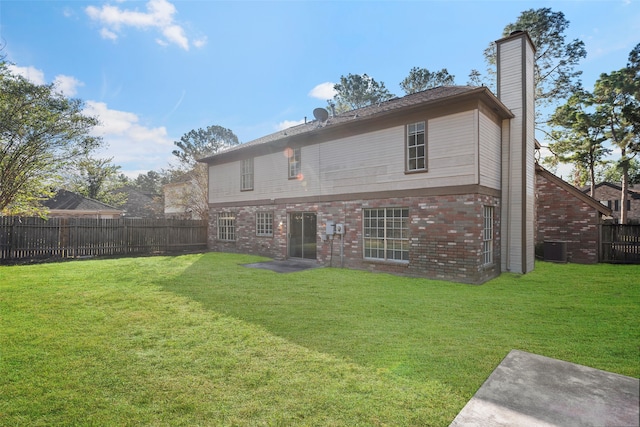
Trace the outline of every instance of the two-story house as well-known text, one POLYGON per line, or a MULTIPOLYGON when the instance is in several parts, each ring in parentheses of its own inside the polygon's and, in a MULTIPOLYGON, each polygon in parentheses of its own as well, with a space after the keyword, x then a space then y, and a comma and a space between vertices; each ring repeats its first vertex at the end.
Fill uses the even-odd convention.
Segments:
POLYGON ((314 260, 323 264, 480 284, 504 271, 526 273, 534 267, 534 47, 527 33, 517 32, 496 42, 498 67, 497 96, 485 87, 452 86, 436 88, 337 115, 318 114, 316 120, 248 142, 202 160, 209 168, 208 196, 210 213, 209 246, 211 250, 259 254, 277 259, 298 258, 314 260))

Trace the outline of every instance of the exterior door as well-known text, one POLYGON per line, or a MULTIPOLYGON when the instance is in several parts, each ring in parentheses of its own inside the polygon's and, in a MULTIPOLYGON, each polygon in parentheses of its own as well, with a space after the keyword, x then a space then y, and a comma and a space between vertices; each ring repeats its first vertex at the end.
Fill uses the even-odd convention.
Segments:
POLYGON ((316 259, 317 255, 316 253, 317 217, 315 213, 295 212, 291 212, 289 219, 289 257, 311 259, 316 259))

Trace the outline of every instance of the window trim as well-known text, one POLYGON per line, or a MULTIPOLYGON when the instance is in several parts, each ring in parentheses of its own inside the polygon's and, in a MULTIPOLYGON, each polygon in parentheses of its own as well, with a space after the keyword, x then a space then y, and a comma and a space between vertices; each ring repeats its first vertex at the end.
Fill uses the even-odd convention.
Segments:
POLYGON ((220 212, 218 214, 216 223, 217 225, 217 240, 221 241, 230 242, 235 242, 237 238, 236 233, 236 212, 220 212), (230 221, 223 225, 221 221, 230 221))
MULTIPOLYGON (((404 128, 405 129, 404 144, 405 168, 405 174, 423 173, 428 171, 428 155, 427 130, 428 122, 425 120, 407 124, 406 124, 404 128), (424 155, 420 157, 415 158, 418 159, 424 157, 424 168, 416 169, 410 169, 409 166, 410 159, 409 154, 410 149, 409 145, 410 137, 419 133, 410 133, 410 126, 422 125, 423 142, 424 150, 424 155)), ((417 147, 418 145, 413 146, 417 147)))
POLYGON ((249 158, 247 159, 242 159, 240 162, 240 191, 254 191, 254 158, 249 158))
MULTIPOLYGON (((408 264, 410 255, 410 239, 409 235, 410 231, 410 216, 408 207, 382 207, 378 208, 362 208, 363 256, 364 261, 372 261, 386 263, 408 264), (366 212, 377 211, 384 210, 383 225, 384 229, 382 238, 371 236, 367 236, 366 217, 366 212), (406 217, 402 216, 399 218, 406 218, 406 227, 400 227, 407 234, 399 238, 390 237, 389 232, 393 230, 393 226, 389 227, 389 222, 398 217, 387 214, 395 210, 406 211, 406 217), (371 257, 366 255, 368 239, 375 240, 383 242, 382 252, 385 258, 371 257), (389 248, 390 242, 401 242, 399 253, 406 253, 406 259, 394 259, 387 256, 389 250, 394 251, 399 251, 395 248, 389 248)), ((381 218, 376 216, 378 220, 381 218)))
POLYGON ((495 212, 495 207, 490 205, 483 205, 483 210, 482 247, 481 256, 482 266, 490 266, 495 264, 495 251, 494 246, 495 236, 495 228, 494 224, 495 212))
POLYGON ((274 233, 273 232, 274 227, 273 226, 273 220, 274 216, 273 211, 262 211, 260 212, 256 212, 255 218, 256 222, 256 229, 255 229, 257 237, 273 237, 274 233), (262 225, 259 218, 260 214, 261 215, 267 215, 268 217, 262 220, 262 225), (266 227, 267 232, 260 233, 261 227, 266 227))
POLYGON ((301 172, 302 174, 301 159, 301 147, 294 148, 290 147, 289 150, 291 150, 290 155, 287 162, 288 168, 288 179, 299 179, 301 172), (292 174, 292 169, 296 173, 292 174))

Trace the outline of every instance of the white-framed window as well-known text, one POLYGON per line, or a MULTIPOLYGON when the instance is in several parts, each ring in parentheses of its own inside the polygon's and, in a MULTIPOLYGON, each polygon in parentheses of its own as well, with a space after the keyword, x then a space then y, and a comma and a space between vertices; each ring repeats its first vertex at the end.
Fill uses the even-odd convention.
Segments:
POLYGON ((494 263, 494 253, 493 249, 494 245, 494 206, 483 206, 483 236, 482 259, 482 265, 489 265, 494 263))
POLYGON ((289 149, 290 150, 288 158, 288 175, 289 179, 298 179, 301 173, 301 148, 297 148, 289 149))
POLYGON ((273 212, 256 212, 256 236, 273 236, 273 212))
POLYGON ((377 209, 363 209, 364 258, 388 261, 409 261, 409 221, 408 208, 379 208, 377 209))
POLYGON ((406 168, 407 171, 426 171, 427 169, 426 147, 425 128, 425 122, 420 122, 407 125, 406 160, 407 161, 406 168))
POLYGON ((235 213, 229 212, 223 212, 218 214, 217 224, 218 228, 218 239, 225 241, 236 241, 235 228, 236 218, 235 213))
POLYGON ((255 160, 252 158, 241 160, 241 191, 253 190, 254 180, 254 161, 255 160))

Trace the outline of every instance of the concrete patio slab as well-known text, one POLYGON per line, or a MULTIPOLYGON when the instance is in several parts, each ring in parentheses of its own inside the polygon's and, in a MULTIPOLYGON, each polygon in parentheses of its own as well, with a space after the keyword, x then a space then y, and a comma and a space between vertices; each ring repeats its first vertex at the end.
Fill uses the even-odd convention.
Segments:
POLYGON ((311 260, 293 259, 289 259, 287 260, 275 260, 271 261, 247 264, 244 264, 245 267, 252 268, 266 269, 280 273, 288 273, 302 271, 308 269, 321 267, 321 265, 316 262, 311 260))
POLYGON ((640 380, 633 378, 517 350, 512 350, 499 365, 454 420, 451 425, 455 427, 471 426, 640 426, 640 380))

